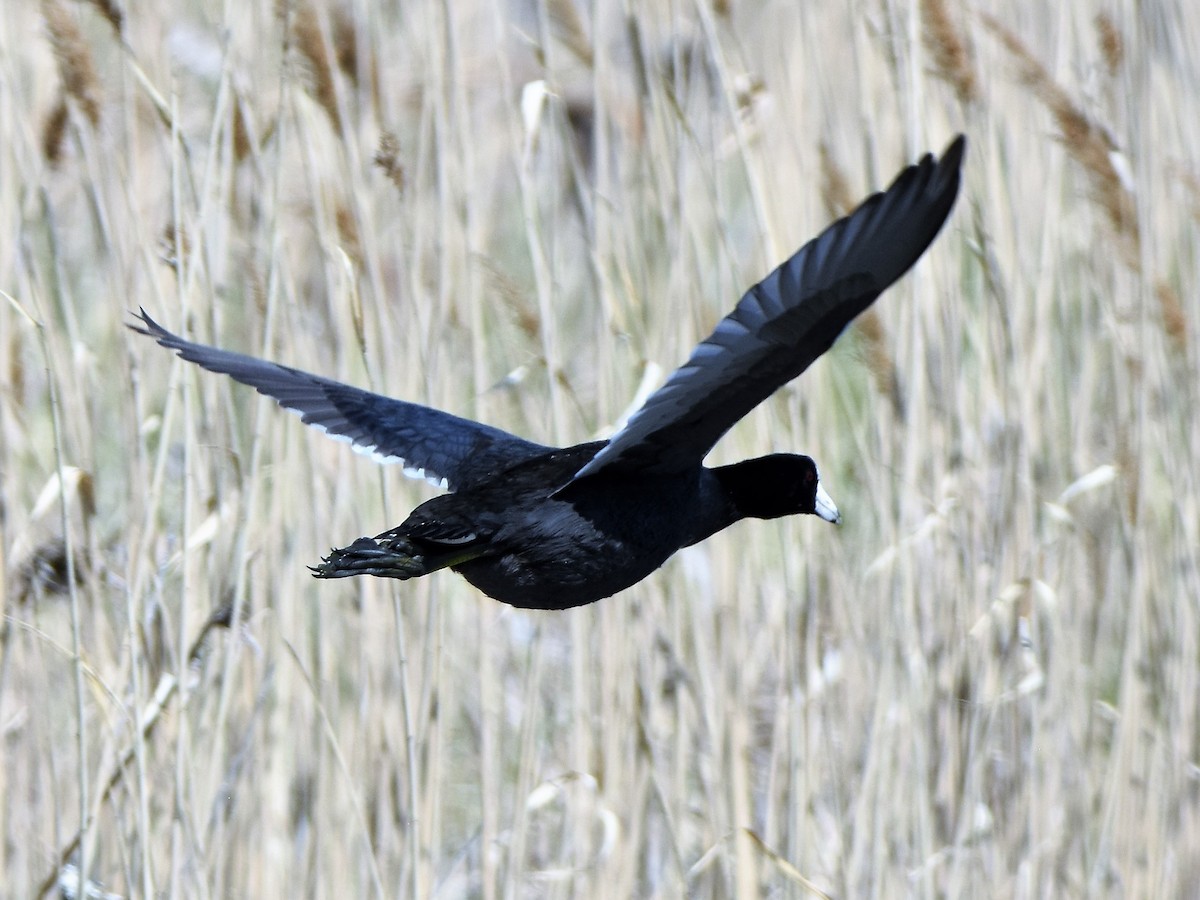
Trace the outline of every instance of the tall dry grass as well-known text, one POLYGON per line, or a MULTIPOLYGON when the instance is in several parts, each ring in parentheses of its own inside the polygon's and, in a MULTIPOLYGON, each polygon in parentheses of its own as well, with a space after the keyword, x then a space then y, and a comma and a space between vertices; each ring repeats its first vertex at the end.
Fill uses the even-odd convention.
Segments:
POLYGON ((1189 896, 1200 879, 1200 495, 1196 457, 1200 22, 1179 4, 797 4, 536 4, 163 3, 133 7, 50 0, 12 5, 0 22, 0 582, 5 608, 0 643, 0 894, 24 898, 83 877, 122 897, 1189 896), (713 455, 719 462, 781 449, 812 452, 847 521, 839 530, 814 520, 745 523, 683 554, 624 595, 569 613, 529 613, 496 605, 447 572, 415 583, 315 583, 304 569, 330 547, 394 524, 428 492, 312 433, 248 390, 190 368, 122 327, 137 306, 194 337, 472 416, 549 443, 600 435, 671 368, 751 284, 843 208, 961 129, 970 136, 964 191, 950 224, 921 265, 822 361, 736 428, 713 455))

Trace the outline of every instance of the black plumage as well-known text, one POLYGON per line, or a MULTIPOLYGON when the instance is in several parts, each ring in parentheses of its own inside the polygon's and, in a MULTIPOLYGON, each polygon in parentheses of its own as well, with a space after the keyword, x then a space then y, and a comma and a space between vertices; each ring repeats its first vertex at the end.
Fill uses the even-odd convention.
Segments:
POLYGON ((271 362, 190 342, 163 329, 142 310, 135 328, 191 362, 251 386, 301 415, 302 420, 386 461, 402 462, 407 473, 426 477, 451 491, 421 504, 397 528, 334 551, 312 571, 321 578, 366 574, 406 579, 450 567, 491 597, 521 607, 566 608, 602 599, 643 579, 675 552, 743 519, 810 513, 837 523, 841 517, 821 486, 815 463, 805 455, 777 454, 717 468, 704 467, 703 459, 723 434, 756 405, 801 372, 830 347, 846 325, 914 264, 939 231, 957 199, 965 140, 960 135, 937 161, 931 154, 903 171, 892 185, 825 230, 744 295, 732 312, 610 440, 559 449, 537 444, 492 427, 423 406, 381 396, 271 362))

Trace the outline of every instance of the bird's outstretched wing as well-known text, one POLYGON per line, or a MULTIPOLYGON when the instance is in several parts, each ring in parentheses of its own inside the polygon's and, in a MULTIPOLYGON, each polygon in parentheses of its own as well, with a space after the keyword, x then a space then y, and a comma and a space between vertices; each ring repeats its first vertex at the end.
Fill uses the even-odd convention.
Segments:
POLYGON ((452 491, 473 485, 525 458, 545 453, 551 449, 492 427, 417 404, 396 400, 268 361, 188 341, 162 328, 142 309, 130 328, 177 352, 180 357, 213 372, 225 374, 277 401, 281 406, 300 415, 303 422, 351 444, 358 451, 387 463, 401 463, 406 475, 423 478, 452 491))
POLYGON ((831 225, 745 294, 734 309, 595 457, 580 469, 575 478, 625 470, 670 473, 696 467, 729 428, 784 384, 800 374, 829 347, 848 324, 915 263, 935 237, 951 211, 958 193, 965 140, 961 135, 951 143, 939 161, 930 154, 901 173, 887 190, 869 197, 854 212, 831 225))

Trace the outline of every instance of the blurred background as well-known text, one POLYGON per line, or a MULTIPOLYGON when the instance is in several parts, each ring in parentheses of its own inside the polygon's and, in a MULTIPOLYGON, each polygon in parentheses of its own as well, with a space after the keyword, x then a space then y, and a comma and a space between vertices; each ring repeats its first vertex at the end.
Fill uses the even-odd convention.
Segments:
POLYGON ((618 3, 557 0, 433 3, 49 0, 9 4, 0 22, 0 725, 0 894, 123 897, 1187 897, 1200 881, 1200 528, 1197 268, 1200 243, 1200 20, 1179 0, 1090 2, 618 3), (140 305, 171 330, 560 444, 604 435, 679 363, 750 284, 926 151, 940 152, 959 131, 969 137, 962 196, 927 256, 812 368, 737 426, 710 457, 713 464, 780 450, 811 453, 846 520, 839 529, 813 518, 744 523, 678 555, 644 583, 591 607, 547 614, 506 608, 447 572, 414 582, 314 582, 306 568, 331 548, 395 525, 432 491, 323 438, 248 389, 188 366, 125 327, 140 305))

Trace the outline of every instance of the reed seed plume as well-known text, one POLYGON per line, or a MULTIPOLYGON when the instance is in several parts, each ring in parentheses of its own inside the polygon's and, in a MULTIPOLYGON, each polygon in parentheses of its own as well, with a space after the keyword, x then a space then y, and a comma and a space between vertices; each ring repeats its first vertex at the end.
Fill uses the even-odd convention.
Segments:
POLYGON ((1069 153, 1091 178, 1096 198, 1121 241, 1123 255, 1132 264, 1137 260, 1139 233, 1134 198, 1123 182, 1112 157, 1116 149, 1109 131, 1078 106, 1027 48, 1017 35, 990 14, 980 13, 983 22, 1017 60, 1021 79, 1049 109, 1057 121, 1062 142, 1069 153))
POLYGON ((352 14, 345 7, 337 7, 331 13, 332 42, 338 69, 356 86, 360 80, 360 61, 358 31, 352 14))
POLYGON ((879 390, 889 399, 895 415, 902 420, 905 412, 903 395, 894 358, 890 350, 889 338, 880 315, 874 310, 867 310, 855 321, 855 326, 866 346, 866 362, 879 390))
POLYGON ((1170 174, 1176 178, 1186 191, 1189 200, 1188 207, 1190 216, 1196 223, 1200 224, 1200 177, 1179 164, 1173 164, 1169 169, 1170 174))
POLYGON ((953 86, 960 102, 966 105, 978 100, 978 81, 970 49, 953 19, 944 0, 921 0, 920 8, 925 45, 932 54, 937 71, 944 80, 953 86))
MULTIPOLYGON (((865 343, 866 362, 878 389, 888 398, 897 417, 904 419, 904 401, 900 380, 883 321, 875 308, 870 307, 857 318, 853 326, 865 343)), ((821 140, 819 147, 821 177, 820 192, 827 215, 832 219, 848 215, 855 207, 858 201, 844 173, 833 156, 828 143, 821 140)))
MULTIPOLYGON (((235 604, 232 598, 225 598, 207 618, 190 648, 188 657, 189 665, 194 666, 204 663, 212 644, 210 638, 215 631, 234 629, 234 620, 235 604)), ((243 603, 240 613, 240 623, 245 623, 249 618, 252 611, 249 603, 243 603)))
POLYGON ((512 278, 492 261, 485 259, 480 261, 488 276, 490 289, 508 311, 523 335, 531 341, 537 341, 541 338, 542 324, 536 305, 530 301, 526 294, 512 278))
POLYGON ((586 27, 574 0, 548 0, 547 12, 553 35, 581 62, 589 68, 594 64, 593 46, 586 27))
POLYGON ((400 157, 400 143, 398 138, 392 131, 386 131, 381 134, 378 146, 373 158, 374 163, 394 185, 398 193, 403 194, 406 180, 405 169, 400 157))
POLYGON ((1125 57, 1125 41, 1115 22, 1110 14, 1102 12, 1096 15, 1095 21, 1100 51, 1105 61, 1109 74, 1113 76, 1117 75, 1123 65, 1125 57))
POLYGON ((60 93, 55 103, 43 121, 41 132, 41 146, 43 156, 52 167, 57 165, 61 161, 64 151, 64 145, 69 117, 69 110, 65 93, 60 93))
POLYGON ((52 45, 64 91, 76 104, 93 127, 99 126, 101 115, 101 89, 92 54, 72 13, 58 0, 42 0, 42 14, 52 45))
POLYGON ((306 87, 313 99, 324 109, 336 131, 340 132, 341 119, 338 106, 333 67, 330 59, 329 48, 317 13, 313 7, 307 4, 302 4, 294 9, 291 27, 295 46, 305 64, 308 75, 306 87))
POLYGON ((1181 299, 1175 289, 1163 279, 1157 279, 1154 285, 1154 291, 1159 304, 1164 329, 1169 338, 1181 349, 1185 348, 1187 343, 1188 321, 1181 299))
POLYGON ((842 170, 833 157, 829 144, 825 141, 820 141, 819 148, 821 174, 820 191, 826 214, 831 219, 842 217, 852 211, 857 200, 842 170))
MULTIPOLYGON (((1143 266, 1140 250, 1141 234, 1135 199, 1114 162, 1117 148, 1109 130, 1086 113, 1053 78, 1016 35, 994 17, 981 12, 985 25, 1018 61, 1022 81, 1029 86, 1053 114, 1058 124, 1061 140, 1068 153, 1090 177, 1095 200, 1100 206, 1113 229, 1120 258, 1134 272, 1142 274, 1143 266)), ((1160 279, 1154 289, 1162 316, 1164 330, 1179 348, 1183 347, 1187 330, 1185 312, 1174 290, 1160 279)))
POLYGON ((82 585, 89 576, 90 565, 85 548, 74 546, 74 559, 69 562, 67 558, 67 543, 62 537, 56 537, 36 547, 19 565, 16 570, 15 591, 16 603, 21 604, 66 594, 69 588, 69 573, 73 572, 76 585, 82 585))
POLYGON ((241 163, 250 155, 253 148, 251 139, 250 130, 247 120, 247 113, 244 99, 239 95, 235 95, 231 110, 232 122, 232 132, 231 136, 233 153, 235 162, 241 163))
POLYGON ((109 22, 114 31, 119 35, 123 34, 124 16, 124 12, 114 0, 88 0, 99 12, 104 19, 109 22))
MULTIPOLYGON (((21 351, 22 341, 22 336, 14 330, 9 337, 7 349, 8 362, 6 391, 9 397, 15 398, 19 402, 24 396, 26 385, 26 369, 21 351)), ((5 521, 4 508, 2 498, 0 498, 0 527, 5 521)))
POLYGON ((362 238, 357 219, 353 209, 344 202, 340 201, 336 204, 335 218, 340 246, 357 267, 361 265, 363 258, 362 238))
POLYGON ((185 259, 190 255, 192 248, 191 238, 187 230, 184 226, 173 223, 167 223, 162 228, 159 236, 158 247, 159 259, 173 269, 177 269, 181 261, 185 259))

